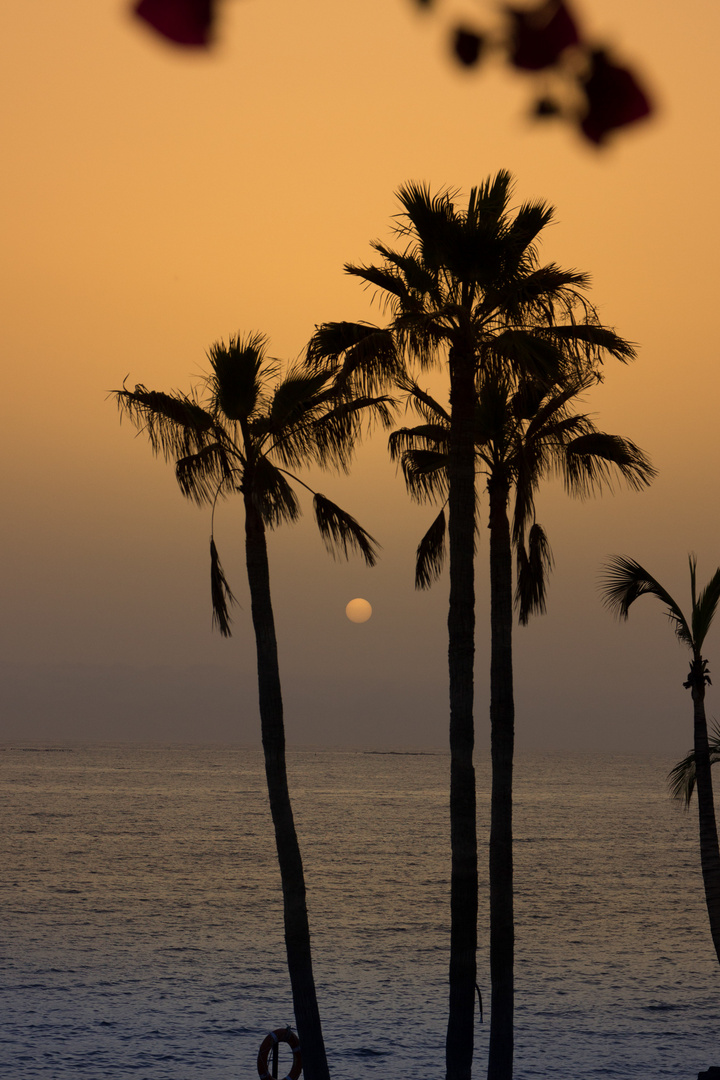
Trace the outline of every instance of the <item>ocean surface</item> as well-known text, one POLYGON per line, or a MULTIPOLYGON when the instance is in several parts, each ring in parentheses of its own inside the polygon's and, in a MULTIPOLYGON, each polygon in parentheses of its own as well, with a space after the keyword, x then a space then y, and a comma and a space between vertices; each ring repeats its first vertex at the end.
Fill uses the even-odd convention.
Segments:
MULTIPOLYGON (((0 749, 0 968, 0 1077, 31 1080, 254 1080, 258 1047, 268 1030, 294 1022, 283 945, 279 879, 260 750, 223 747, 14 747, 0 749)), ((699 868, 696 819, 668 799, 664 777, 673 761, 607 755, 537 754, 518 757, 516 777, 517 998, 516 1078, 696 1078, 698 1071, 720 1063, 720 972, 711 947, 699 868)), ((443 1078, 447 987, 448 885, 447 755, 297 750, 289 753, 290 781, 307 876, 317 986, 333 1080, 443 1078)), ((488 1007, 486 872, 489 768, 483 757, 478 760, 481 891, 479 981, 488 1007)), ((488 1016, 477 1027, 475 1075, 485 1076, 488 1016)), ((281 1076, 290 1065, 280 1054, 281 1076)))

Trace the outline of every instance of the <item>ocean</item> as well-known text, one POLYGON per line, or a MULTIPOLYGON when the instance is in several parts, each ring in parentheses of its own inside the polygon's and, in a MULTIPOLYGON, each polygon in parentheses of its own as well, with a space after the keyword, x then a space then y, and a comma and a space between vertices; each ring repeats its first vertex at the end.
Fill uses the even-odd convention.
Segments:
MULTIPOLYGON (((2 892, 0 1076, 17 1080, 253 1080, 258 1047, 269 1030, 294 1023, 283 941, 280 887, 260 749, 232 746, 5 746, 0 752, 0 888, 2 892)), ((548 753, 518 756, 516 774, 516 1080, 535 1078, 696 1078, 698 1071, 720 1063, 720 971, 712 949, 699 869, 696 812, 686 813, 669 799, 664 779, 672 761, 640 757, 548 753)), ((443 1080, 447 993, 449 857, 448 853, 448 754, 289 750, 291 790, 306 870, 316 979, 331 1072, 334 1080, 443 1080)), ((489 809, 489 765, 482 754, 477 760, 481 867, 479 981, 488 1010, 486 853, 489 809)), ((475 1076, 485 1076, 488 1015, 477 1024, 475 1076)))

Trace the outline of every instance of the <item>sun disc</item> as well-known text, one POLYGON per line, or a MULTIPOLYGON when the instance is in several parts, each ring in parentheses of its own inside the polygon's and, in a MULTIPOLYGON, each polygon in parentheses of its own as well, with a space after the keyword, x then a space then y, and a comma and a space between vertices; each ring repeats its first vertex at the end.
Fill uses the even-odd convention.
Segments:
POLYGON ((348 619, 355 623, 363 623, 370 619, 372 612, 372 607, 368 601, 362 598, 354 598, 346 605, 345 612, 348 619))

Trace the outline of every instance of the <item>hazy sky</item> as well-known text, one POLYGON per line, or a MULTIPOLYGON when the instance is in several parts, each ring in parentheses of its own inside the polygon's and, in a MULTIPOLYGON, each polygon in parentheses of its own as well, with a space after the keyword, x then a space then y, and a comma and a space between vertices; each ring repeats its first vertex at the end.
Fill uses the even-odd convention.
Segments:
MULTIPOLYGON (((543 258, 588 271, 603 320, 640 346, 633 367, 608 366, 606 382, 587 403, 604 429, 634 438, 651 456, 660 473, 651 491, 577 503, 552 487, 539 498, 539 518, 549 532, 556 560, 547 615, 515 633, 518 749, 543 747, 684 754, 692 740, 686 657, 653 602, 639 603, 625 626, 613 622, 598 600, 597 579, 605 555, 624 552, 645 564, 684 603, 688 598, 687 552, 696 550, 703 579, 720 563, 716 260, 719 103, 716 53, 720 10, 713 0, 659 6, 650 0, 577 0, 582 25, 640 71, 659 105, 657 118, 615 138, 605 153, 588 148, 564 126, 537 126, 525 118, 531 83, 498 67, 474 73, 461 71, 447 59, 446 34, 458 4, 421 15, 409 0, 227 0, 217 48, 199 56, 168 47, 128 17, 126 0, 34 1, 3 6, 0 23, 3 130, 3 215, 2 632, 2 739, 163 739, 256 742, 258 735, 253 643, 244 575, 240 506, 227 503, 218 511, 216 536, 226 570, 240 603, 230 642, 210 630, 208 514, 183 500, 169 468, 119 418, 107 393, 128 378, 158 389, 189 388, 212 342, 237 332, 264 331, 276 356, 295 358, 319 321, 383 317, 342 263, 369 259, 371 239, 389 239, 398 185, 411 179, 468 190, 502 167, 517 176, 516 200, 543 197, 557 206, 557 222, 545 232, 543 258)), ((413 552, 434 511, 410 505, 380 437, 363 448, 350 478, 324 477, 320 489, 350 510, 383 545, 383 559, 373 571, 327 557, 310 516, 272 538, 271 565, 290 743, 445 747, 447 740, 446 638, 447 578, 423 595, 413 592, 413 552), (368 598, 375 614, 362 626, 347 621, 344 606, 354 595, 368 598)), ((488 745, 487 543, 481 527, 478 564, 477 723, 479 748, 488 745)), ((708 640, 707 653, 720 680, 720 632, 708 640)), ((487 23, 494 8, 465 6, 487 23)))

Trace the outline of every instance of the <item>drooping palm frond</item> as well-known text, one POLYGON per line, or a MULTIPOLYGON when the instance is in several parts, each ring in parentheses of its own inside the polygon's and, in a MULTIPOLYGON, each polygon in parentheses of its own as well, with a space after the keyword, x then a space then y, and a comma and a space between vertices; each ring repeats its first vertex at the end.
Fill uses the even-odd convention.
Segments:
POLYGON ((556 381, 563 364, 563 354, 556 343, 531 328, 510 328, 495 335, 489 346, 493 357, 494 363, 527 379, 533 379, 550 386, 556 381))
POLYGON ((406 486, 411 498, 421 503, 446 499, 448 490, 447 467, 448 456, 446 451, 416 448, 406 450, 401 454, 400 461, 406 486))
POLYGON ((378 553, 378 544, 371 535, 364 530, 354 518, 335 504, 317 492, 313 501, 316 521, 326 547, 334 556, 340 551, 346 558, 350 551, 354 550, 363 556, 368 566, 375 566, 378 553))
POLYGON ((285 476, 267 457, 261 456, 254 463, 251 471, 246 468, 243 483, 251 486, 252 498, 259 511, 265 525, 270 528, 274 528, 283 523, 295 521, 300 515, 300 509, 297 497, 285 476))
POLYGON ((618 473, 632 490, 641 490, 649 485, 656 472, 649 459, 634 443, 621 437, 594 430, 576 438, 566 446, 563 460, 563 473, 568 490, 581 497, 591 492, 607 488, 612 490, 614 473, 618 473))
POLYGON ((620 337, 614 330, 600 325, 594 320, 561 325, 554 324, 546 328, 546 334, 566 346, 570 346, 574 352, 579 351, 577 347, 582 346, 582 355, 587 356, 586 346, 590 346, 595 360, 601 362, 603 353, 607 353, 623 363, 631 362, 636 356, 636 350, 633 344, 620 337))
POLYGON ((446 532, 446 520, 444 506, 419 543, 416 554, 415 589, 428 589, 440 575, 444 566, 446 550, 445 544, 446 532))
POLYGON ((601 581, 601 591, 604 603, 618 618, 627 619, 630 607, 642 595, 654 595, 666 607, 666 614, 679 640, 691 649, 693 648, 693 639, 690 627, 678 604, 651 574, 635 560, 622 556, 613 556, 606 565, 604 575, 601 581))
POLYGON ((210 544, 211 560, 211 593, 213 613, 213 624, 218 627, 222 636, 231 637, 229 608, 236 600, 230 588, 224 573, 213 537, 211 536, 210 544))
POLYGON ((696 560, 694 555, 689 556, 692 583, 693 605, 691 620, 692 626, 692 632, 696 650, 700 653, 715 616, 720 598, 720 568, 716 569, 715 573, 695 600, 695 582, 696 560))
POLYGON ((426 294, 434 298, 439 297, 437 274, 432 272, 415 254, 396 252, 380 243, 376 242, 372 246, 385 260, 399 271, 410 290, 417 294, 426 294))
MULTIPOLYGON (((689 808, 696 783, 695 754, 693 750, 670 771, 667 778, 671 796, 684 804, 686 809, 689 808)), ((720 725, 716 722, 712 725, 709 736, 710 765, 716 764, 720 759, 720 725)))
POLYGON ((421 389, 418 383, 404 371, 396 379, 396 385, 399 390, 407 394, 407 404, 411 404, 428 423, 435 423, 439 422, 449 425, 451 420, 450 413, 427 391, 421 389))
POLYGON ((394 378, 402 369, 395 339, 391 331, 368 323, 332 322, 318 325, 307 347, 305 364, 310 371, 327 370, 333 375, 333 391, 339 395, 351 396, 355 395, 370 396, 383 392, 391 385, 394 378))
POLYGON ((393 307, 393 298, 407 308, 417 309, 417 302, 398 270, 368 265, 361 265, 345 264, 344 271, 349 274, 361 278, 368 285, 375 286, 379 291, 383 307, 393 307))
POLYGON ((435 365, 452 336, 452 317, 447 306, 438 307, 427 310, 418 311, 410 308, 396 312, 393 321, 392 327, 402 353, 411 364, 417 363, 422 370, 435 365))
POLYGON ((370 427, 375 423, 385 428, 390 426, 393 420, 395 400, 386 396, 342 398, 338 400, 319 400, 309 404, 304 414, 295 425, 286 425, 278 431, 273 441, 267 448, 267 453, 276 455, 288 467, 297 467, 312 460, 322 467, 334 467, 347 473, 363 426, 370 427))
POLYGON ((126 415, 138 430, 147 434, 152 450, 169 460, 181 456, 186 456, 201 450, 211 437, 215 418, 192 397, 179 392, 172 394, 149 390, 141 384, 137 384, 133 391, 123 390, 113 392, 122 417, 126 415))
POLYGON ((183 494, 199 505, 212 504, 223 481, 229 477, 233 471, 226 447, 217 441, 209 444, 194 454, 180 458, 175 462, 176 478, 183 494))
POLYGON ((449 435, 447 425, 428 423, 412 428, 400 428, 391 433, 388 440, 388 444, 391 460, 399 461, 407 450, 416 449, 437 449, 446 454, 449 435))
POLYGON ((546 535, 539 523, 533 523, 528 535, 527 549, 521 539, 516 545, 517 559, 517 579, 515 599, 520 625, 527 625, 531 614, 543 614, 546 609, 547 580, 553 565, 553 555, 546 535))
POLYGON ((552 317, 543 322, 555 321, 555 312, 559 309, 565 316, 579 301, 578 291, 588 285, 588 275, 570 270, 563 270, 552 263, 538 268, 522 267, 524 272, 514 275, 511 280, 494 283, 487 293, 486 302, 503 309, 512 320, 532 320, 541 312, 552 317))

